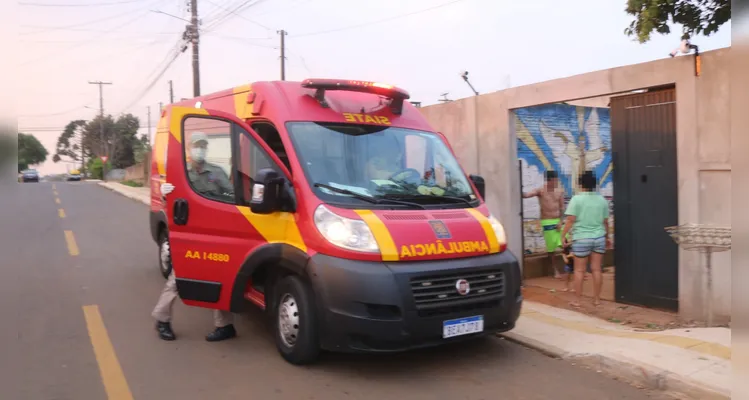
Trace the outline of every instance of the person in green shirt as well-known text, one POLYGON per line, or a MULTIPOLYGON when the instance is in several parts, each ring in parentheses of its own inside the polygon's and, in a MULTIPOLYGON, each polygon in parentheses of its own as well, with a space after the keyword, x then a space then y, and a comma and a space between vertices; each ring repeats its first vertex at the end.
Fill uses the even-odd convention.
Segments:
POLYGON ((586 171, 580 176, 579 181, 582 191, 572 197, 565 213, 567 217, 562 236, 566 245, 570 242, 567 235, 571 229, 572 237, 571 249, 574 255, 575 293, 577 300, 570 304, 579 308, 582 294, 582 289, 584 274, 589 258, 594 287, 594 305, 599 305, 602 286, 602 274, 601 265, 606 249, 610 247, 608 219, 609 215, 609 208, 608 201, 596 191, 597 179, 593 171, 586 171))

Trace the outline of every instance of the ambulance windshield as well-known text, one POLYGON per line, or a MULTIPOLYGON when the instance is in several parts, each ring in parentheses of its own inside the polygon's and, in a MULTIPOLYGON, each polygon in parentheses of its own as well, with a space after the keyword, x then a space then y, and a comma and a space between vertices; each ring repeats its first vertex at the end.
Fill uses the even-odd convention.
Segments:
POLYGON ((331 123, 291 122, 286 125, 306 177, 312 186, 317 184, 343 190, 334 191, 324 187, 313 187, 318 196, 326 202, 362 205, 362 196, 384 200, 401 200, 426 205, 472 206, 477 197, 454 156, 438 135, 428 132, 392 127, 331 123), (342 193, 347 191, 362 195, 358 196, 342 193))

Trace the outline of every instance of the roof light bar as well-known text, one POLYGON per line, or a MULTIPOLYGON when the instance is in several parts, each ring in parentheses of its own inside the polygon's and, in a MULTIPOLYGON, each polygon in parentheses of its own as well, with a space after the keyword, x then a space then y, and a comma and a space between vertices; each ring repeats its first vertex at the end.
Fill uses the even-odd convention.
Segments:
POLYGON ((347 80, 325 79, 307 79, 302 82, 302 87, 316 90, 315 97, 323 107, 328 107, 325 97, 325 91, 332 90, 368 93, 380 95, 391 99, 390 105, 391 111, 395 114, 401 114, 402 112, 404 101, 410 98, 409 92, 388 84, 374 82, 347 80))

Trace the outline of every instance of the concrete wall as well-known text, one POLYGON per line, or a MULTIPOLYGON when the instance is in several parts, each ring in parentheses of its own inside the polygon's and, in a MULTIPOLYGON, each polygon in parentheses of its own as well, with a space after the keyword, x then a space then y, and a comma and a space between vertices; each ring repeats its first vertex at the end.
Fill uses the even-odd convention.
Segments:
MULTIPOLYGON (((542 187, 545 183, 544 172, 551 169, 558 173, 568 201, 576 192, 578 174, 588 169, 594 171, 599 179, 600 192, 609 200, 610 208, 613 214, 613 182, 610 168, 612 167, 610 114, 608 108, 575 106, 568 104, 549 104, 541 106, 527 107, 514 110, 512 117, 517 139, 517 153, 522 165, 521 171, 522 189, 524 193, 542 187)), ((523 200, 524 254, 536 254, 547 253, 540 224, 540 209, 538 199, 532 198, 523 200)), ((613 225, 613 215, 609 222, 613 225)))
MULTIPOLYGON (((608 96, 645 88, 676 84, 677 102, 677 136, 679 204, 679 223, 730 223, 730 147, 728 59, 730 48, 702 53, 702 77, 694 77, 694 56, 684 56, 605 70, 510 89, 420 109, 435 128, 447 136, 468 173, 482 174, 487 180, 487 204, 502 219, 509 236, 509 247, 515 254, 522 255, 521 244, 520 189, 515 127, 511 122, 511 110, 538 105, 608 96)), ((685 317, 701 319, 704 315, 704 300, 705 270, 699 253, 679 250, 679 295, 680 311, 685 317)), ((715 277, 714 312, 721 316, 730 316, 730 252, 714 257, 715 277)))

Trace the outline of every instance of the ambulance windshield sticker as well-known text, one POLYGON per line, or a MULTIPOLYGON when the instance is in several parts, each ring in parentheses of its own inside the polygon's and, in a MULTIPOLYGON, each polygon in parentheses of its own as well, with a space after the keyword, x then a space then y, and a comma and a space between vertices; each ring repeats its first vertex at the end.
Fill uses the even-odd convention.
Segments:
POLYGON ((434 232, 437 239, 451 239, 451 235, 447 227, 443 221, 437 220, 433 220, 429 222, 434 232))

